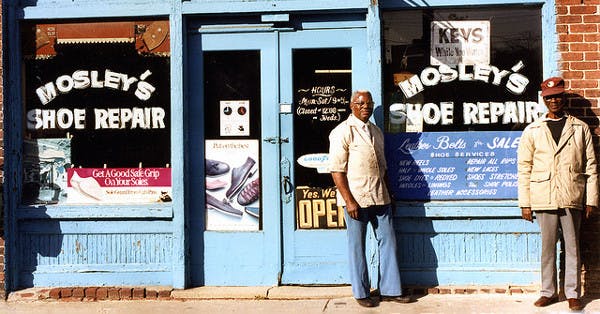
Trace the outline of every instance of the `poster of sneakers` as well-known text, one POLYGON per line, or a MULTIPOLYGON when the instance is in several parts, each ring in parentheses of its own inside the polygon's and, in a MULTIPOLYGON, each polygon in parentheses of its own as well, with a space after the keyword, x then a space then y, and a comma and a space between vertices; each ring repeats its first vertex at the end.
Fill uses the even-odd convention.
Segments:
POLYGON ((67 169, 71 167, 71 140, 67 138, 46 138, 44 139, 33 139, 24 141, 23 152, 23 168, 24 173, 23 182, 24 183, 22 200, 24 204, 57 204, 65 202, 67 195, 67 169))
POLYGON ((67 204, 136 204, 166 202, 171 202, 171 168, 72 168, 67 171, 68 175, 67 200, 67 204))
POLYGON ((220 136, 250 136, 250 123, 249 100, 235 100, 233 101, 220 101, 220 136))
POLYGON ((258 140, 206 140, 205 172, 207 219, 206 230, 225 231, 254 231, 259 230, 260 210, 260 197, 259 144, 258 140))

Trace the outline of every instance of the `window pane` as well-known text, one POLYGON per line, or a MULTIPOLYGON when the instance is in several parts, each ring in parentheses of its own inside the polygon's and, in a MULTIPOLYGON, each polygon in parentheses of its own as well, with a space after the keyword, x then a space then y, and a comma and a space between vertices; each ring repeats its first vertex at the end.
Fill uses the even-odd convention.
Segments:
POLYGON ((542 71, 541 15, 538 7, 492 7, 468 9, 463 8, 401 11, 384 13, 384 34, 386 63, 385 68, 385 102, 388 109, 393 103, 404 104, 402 107, 424 118, 408 127, 393 116, 387 115, 387 131, 446 131, 521 130, 528 123, 527 118, 535 114, 533 106, 538 100, 537 93, 542 71))
POLYGON ((261 132, 260 128, 261 114, 261 79, 260 50, 247 50, 245 51, 210 51, 204 52, 203 62, 204 66, 204 80, 205 100, 204 104, 206 141, 205 161, 207 216, 206 230, 233 231, 253 231, 261 229, 261 195, 262 187, 260 178, 261 174, 260 145, 261 132))
POLYGON ((77 204, 146 203, 171 201, 170 140, 170 69, 165 28, 168 34, 168 21, 126 22, 63 24, 39 24, 24 28, 24 69, 25 106, 24 156, 23 167, 24 173, 23 204, 77 204), (110 34, 113 30, 131 36, 119 40, 104 38, 88 39, 101 36, 103 30, 110 34), (136 45, 136 40, 150 33, 157 36, 152 46, 136 45), (78 39, 60 37, 72 31, 78 33, 78 39), (35 39, 37 50, 32 51, 27 44, 35 39), (165 44, 167 49, 160 53, 152 52, 153 49, 163 49, 165 44))
POLYGON ((338 228, 344 227, 342 211, 338 211, 334 194, 328 192, 335 190, 331 176, 326 170, 324 154, 328 152, 329 146, 328 136, 331 130, 341 122, 347 118, 350 112, 349 105, 352 90, 351 48, 336 48, 334 49, 297 49, 293 51, 293 79, 295 112, 294 117, 294 159, 296 163, 295 172, 296 202, 298 229, 315 229, 338 228), (312 215, 307 213, 321 211, 322 215, 312 215))

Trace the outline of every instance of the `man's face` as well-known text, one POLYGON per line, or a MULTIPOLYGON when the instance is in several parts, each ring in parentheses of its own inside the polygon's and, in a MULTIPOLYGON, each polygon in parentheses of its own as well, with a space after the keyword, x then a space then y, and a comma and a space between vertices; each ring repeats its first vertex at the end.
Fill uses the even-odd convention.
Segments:
POLYGON ((564 104, 564 94, 562 93, 560 94, 551 95, 545 96, 543 97, 544 101, 545 104, 548 109, 548 113, 551 115, 558 116, 562 116, 564 104))
POLYGON ((358 93, 352 101, 350 105, 353 114, 357 118, 366 123, 372 114, 373 108, 373 102, 370 93, 358 93))

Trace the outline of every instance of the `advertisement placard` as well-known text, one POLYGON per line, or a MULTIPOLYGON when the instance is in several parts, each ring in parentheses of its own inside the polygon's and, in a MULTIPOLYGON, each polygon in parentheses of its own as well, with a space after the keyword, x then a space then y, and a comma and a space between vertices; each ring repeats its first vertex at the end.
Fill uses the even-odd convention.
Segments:
POLYGON ((68 176, 67 201, 68 204, 127 204, 144 203, 171 202, 171 168, 70 168, 67 172, 68 176))
POLYGON ((206 225, 206 230, 231 231, 254 231, 259 230, 259 222, 261 214, 260 195, 261 191, 259 159, 259 140, 206 140, 205 167, 207 216, 206 225))
POLYGON ((521 135, 521 131, 493 132, 482 132, 473 137, 473 132, 455 132, 451 133, 439 132, 386 134, 386 154, 388 166, 388 174, 392 192, 397 200, 417 200, 421 201, 438 200, 497 199, 517 199, 517 150, 521 135))

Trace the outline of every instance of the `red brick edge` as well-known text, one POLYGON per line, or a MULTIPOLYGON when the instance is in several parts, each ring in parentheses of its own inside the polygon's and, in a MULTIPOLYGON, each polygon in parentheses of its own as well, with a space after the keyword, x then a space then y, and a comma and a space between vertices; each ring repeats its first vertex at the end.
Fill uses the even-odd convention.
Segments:
POLYGON ((518 294, 539 293, 538 287, 528 286, 519 287, 513 286, 505 286, 501 287, 497 286, 466 286, 468 287, 460 286, 445 286, 441 287, 407 287, 404 292, 409 294, 416 295, 441 294, 510 294, 508 295, 518 294))
POLYGON ((61 288, 38 289, 34 290, 28 289, 12 293, 10 299, 27 300, 70 301, 99 301, 108 300, 112 301, 117 300, 172 300, 171 292, 174 290, 169 287, 159 287, 155 288, 149 287, 59 287, 61 288))

